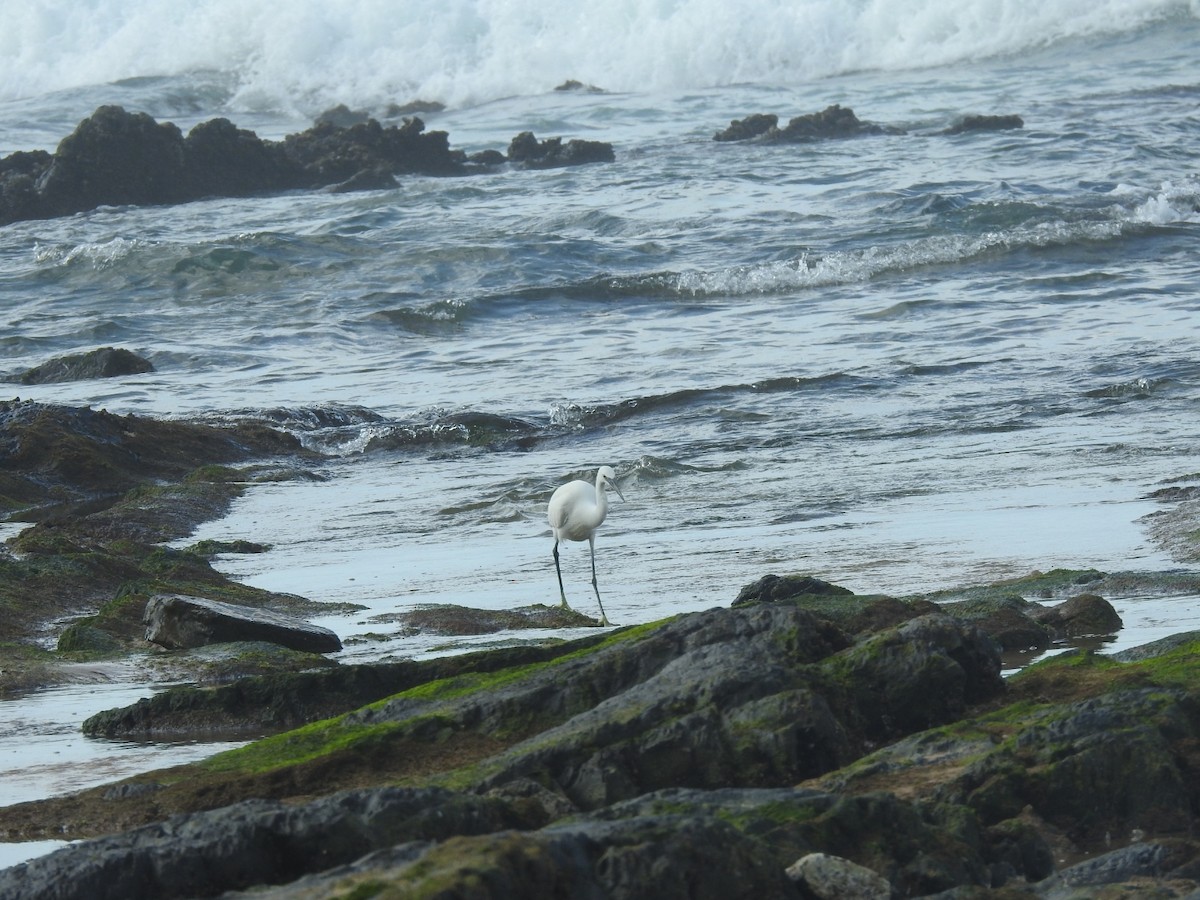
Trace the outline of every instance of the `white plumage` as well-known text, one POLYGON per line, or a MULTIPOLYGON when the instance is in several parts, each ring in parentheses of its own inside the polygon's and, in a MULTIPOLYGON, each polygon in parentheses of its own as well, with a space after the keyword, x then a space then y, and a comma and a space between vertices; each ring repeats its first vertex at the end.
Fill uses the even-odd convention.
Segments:
POLYGON ((555 539, 553 553, 560 589, 561 607, 569 609, 563 586, 558 547, 560 541, 588 541, 591 554, 592 583, 601 612, 601 625, 609 625, 599 594, 595 568, 595 532, 605 519, 608 508, 606 488, 610 487, 624 500, 616 481, 615 471, 610 466, 602 466, 597 470, 595 486, 584 480, 574 480, 557 488, 550 499, 547 510, 547 518, 555 539))

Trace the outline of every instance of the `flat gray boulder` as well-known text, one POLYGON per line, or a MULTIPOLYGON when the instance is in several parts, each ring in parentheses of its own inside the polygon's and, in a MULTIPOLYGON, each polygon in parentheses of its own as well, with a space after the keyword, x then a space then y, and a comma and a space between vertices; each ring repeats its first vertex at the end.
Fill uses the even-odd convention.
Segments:
POLYGON ((318 653, 330 653, 342 650, 342 643, 336 634, 330 630, 295 618, 264 610, 240 606, 203 598, 180 595, 159 594, 149 598, 143 617, 148 641, 170 649, 187 649, 214 644, 238 641, 263 641, 280 645, 294 650, 318 653))

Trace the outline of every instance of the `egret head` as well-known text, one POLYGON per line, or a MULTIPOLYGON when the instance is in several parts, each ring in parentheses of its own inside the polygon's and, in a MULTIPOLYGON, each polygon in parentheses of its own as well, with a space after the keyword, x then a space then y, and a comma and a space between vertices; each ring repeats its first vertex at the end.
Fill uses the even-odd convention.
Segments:
POLYGON ((624 502, 624 498, 619 487, 616 482, 616 473, 612 467, 605 465, 597 469, 596 482, 596 487, 598 491, 603 490, 606 486, 610 486, 624 502))

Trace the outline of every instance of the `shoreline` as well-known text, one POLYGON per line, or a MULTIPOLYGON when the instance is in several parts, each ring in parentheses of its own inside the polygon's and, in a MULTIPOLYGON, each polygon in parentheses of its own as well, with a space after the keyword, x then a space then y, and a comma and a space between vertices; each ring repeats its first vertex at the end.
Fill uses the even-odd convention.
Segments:
MULTIPOLYGON (((1020 684, 1028 673, 1078 666, 1076 659, 1111 659, 1111 653, 1190 631, 1189 625, 1200 625, 1190 610, 1200 592, 1200 573, 1189 571, 1102 573, 1091 571, 1055 571, 991 584, 936 591, 897 598, 884 594, 858 595, 816 579, 796 575, 768 576, 743 588, 741 596, 720 598, 705 612, 685 613, 665 621, 601 630, 585 615, 572 620, 539 618, 544 607, 530 607, 523 623, 502 617, 496 611, 437 605, 397 615, 392 622, 414 633, 437 635, 447 654, 420 661, 405 660, 345 663, 311 654, 262 655, 258 649, 217 650, 153 651, 140 635, 141 607, 151 594, 163 589, 206 594, 311 616, 324 612, 323 620, 329 621, 330 606, 288 594, 280 594, 236 584, 215 571, 195 549, 177 548, 162 554, 148 545, 139 550, 129 535, 176 540, 198 523, 222 515, 227 506, 214 500, 213 486, 249 484, 248 475, 293 471, 299 457, 295 448, 276 435, 253 434, 258 446, 280 448, 288 454, 284 460, 264 461, 261 456, 241 471, 224 467, 229 449, 219 449, 217 460, 203 458, 206 451, 171 470, 176 481, 158 485, 152 492, 136 482, 140 476, 133 474, 128 494, 89 498, 85 485, 73 485, 81 512, 78 516, 37 520, 7 539, 9 571, 19 574, 32 563, 44 567, 59 559, 77 558, 77 542, 86 534, 92 543, 88 565, 92 573, 109 572, 120 562, 107 584, 116 589, 116 599, 102 602, 100 597, 76 593, 74 576, 67 577, 66 603, 47 607, 49 618, 23 617, 25 642, 45 633, 47 622, 69 622, 72 612, 87 630, 87 639, 96 642, 91 649, 37 649, 28 643, 27 671, 16 675, 7 673, 10 692, 24 676, 31 701, 48 695, 38 693, 37 684, 73 684, 83 690, 89 679, 123 678, 106 684, 100 693, 150 694, 168 701, 157 705, 152 699, 123 707, 127 710, 139 709, 138 719, 187 742, 188 751, 164 769, 150 762, 161 742, 151 730, 143 734, 152 740, 132 744, 147 752, 147 761, 116 772, 114 778, 101 777, 78 789, 0 807, 0 821, 5 821, 6 848, 11 855, 42 854, 59 849, 64 845, 27 842, 47 837, 47 825, 58 819, 68 828, 66 834, 92 837, 125 830, 170 814, 193 815, 244 795, 287 798, 294 789, 306 797, 313 788, 287 788, 277 777, 244 773, 227 782, 220 761, 263 752, 255 748, 274 746, 270 736, 300 726, 297 734, 339 727, 342 717, 371 717, 369 710, 389 708, 408 693, 419 696, 434 685, 464 683, 484 686, 480 702, 498 702, 508 689, 490 693, 488 672, 513 672, 519 685, 525 670, 535 673, 561 659, 584 660, 613 652, 602 648, 636 645, 654 635, 694 627, 689 623, 719 623, 744 617, 815 616, 805 628, 829 634, 834 643, 889 641, 891 634, 944 621, 937 628, 951 627, 999 653, 997 642, 1010 645, 1006 656, 995 656, 995 670, 985 678, 998 679, 1003 673, 1006 686, 1020 684), (335 684, 343 682, 347 686, 333 690, 302 687, 298 696, 323 697, 324 705, 312 706, 303 701, 289 717, 278 718, 229 739, 228 728, 256 721, 247 686, 272 684, 271 691, 289 690, 288 685, 335 684), (171 722, 170 708, 187 709, 183 701, 199 701, 200 716, 180 731, 171 722), (231 690, 243 691, 243 699, 225 707, 215 720, 203 711, 203 704, 231 690), (1096 600, 1083 619, 1059 621, 1053 617, 1090 597, 1096 600), (203 802, 183 788, 170 787, 181 779, 203 782, 210 793, 203 802), (472 651, 470 641, 504 641, 505 647, 472 651), (150 562, 154 584, 130 581, 150 562), (154 686, 187 681, 197 686, 161 692, 154 686), (166 784, 143 795, 139 784, 166 784), (564 641, 563 636, 593 632, 580 640, 564 641), (1037 644, 1037 651, 1022 652, 1025 640, 1037 644), (465 643, 454 635, 476 634, 465 643), (222 744, 207 743, 209 738, 222 737, 222 744), (1113 623, 1116 615, 1129 621, 1113 623), (1115 598, 1115 605, 1104 599, 1105 595, 1115 598), (513 629, 524 623, 530 630, 513 629), (1085 618, 1098 613, 1101 619, 1085 618)), ((350 771, 322 786, 318 794, 337 789, 363 790, 400 778, 410 784, 436 784, 463 776, 447 774, 446 766, 465 759, 485 760, 497 753, 504 755, 506 739, 497 743, 494 734, 456 737, 453 742, 465 741, 457 751, 444 744, 447 738, 417 731, 407 738, 421 763, 415 773, 371 753, 357 759, 350 771)), ((1190 490, 1169 498, 1177 504, 1152 520, 1154 539, 1170 546, 1172 552, 1185 557, 1196 549, 1186 543, 1194 513, 1190 490)), ((77 433, 79 421, 87 422, 98 416, 102 426, 107 415, 34 405, 16 409, 15 421, 31 421, 30 412, 61 419, 64 435, 77 433)), ((126 434, 160 427, 168 430, 159 435, 159 447, 173 446, 163 436, 176 428, 189 437, 194 426, 183 423, 157 423, 125 417, 126 434)), ((541 811, 530 824, 554 822, 556 805, 543 796, 541 811)), ((202 445, 221 448, 228 432, 210 428, 203 434, 202 445)), ((296 767, 284 766, 302 786, 311 776, 308 762, 296 767)), ((272 692, 255 701, 275 710, 286 709, 272 692)), ((27 865, 41 865, 40 861, 58 856, 27 855, 27 865)), ((161 471, 153 460, 138 459, 150 472, 161 471)), ((9 643, 10 647, 23 646, 10 626, 9 643)), ((951 716, 979 714, 968 705, 951 716)), ((821 777, 844 777, 836 772, 854 770, 852 765, 821 777)), ((847 723, 864 713, 846 711, 847 723)), ((343 604, 342 615, 358 615, 343 604)), ((341 751, 317 750, 317 761, 325 753, 341 751)), ((121 713, 118 709, 105 705, 109 713, 121 713)), ((132 732, 116 740, 129 742, 132 732)), ((464 728, 460 723, 450 730, 457 733, 464 728)), ((14 581, 5 588, 11 598, 14 581)), ((321 764, 311 773, 326 771, 321 764)), ((91 750, 106 746, 93 743, 91 750)), ((228 544, 218 549, 229 552, 228 544)), ((97 441, 96 448, 108 446, 97 441)))

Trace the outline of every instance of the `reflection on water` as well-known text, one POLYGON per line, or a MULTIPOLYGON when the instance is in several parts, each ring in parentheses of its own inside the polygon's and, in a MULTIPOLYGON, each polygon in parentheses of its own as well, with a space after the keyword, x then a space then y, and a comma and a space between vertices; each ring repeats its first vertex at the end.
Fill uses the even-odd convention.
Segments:
POLYGON ((246 742, 204 743, 139 743, 85 737, 80 730, 83 720, 102 710, 129 705, 154 692, 148 685, 121 684, 70 685, 0 702, 0 716, 5 726, 0 736, 0 807, 61 794, 125 778, 137 773, 191 762, 246 742))

